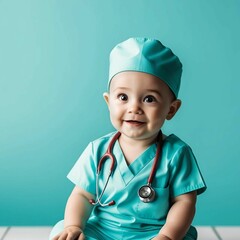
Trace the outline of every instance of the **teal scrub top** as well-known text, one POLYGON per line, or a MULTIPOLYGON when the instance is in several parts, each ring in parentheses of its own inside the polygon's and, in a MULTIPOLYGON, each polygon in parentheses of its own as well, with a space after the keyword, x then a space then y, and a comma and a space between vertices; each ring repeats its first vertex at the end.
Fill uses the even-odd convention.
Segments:
MULTIPOLYGON (((98 236, 107 233, 108 239, 118 239, 137 239, 149 239, 155 236, 164 224, 170 207, 170 199, 183 194, 196 190, 198 195, 206 191, 206 186, 198 165, 193 153, 189 146, 176 136, 172 134, 166 137, 163 142, 161 158, 158 161, 158 165, 152 185, 156 193, 154 202, 145 203, 140 200, 138 196, 138 191, 140 187, 146 184, 150 173, 156 152, 157 144, 153 144, 146 149, 142 154, 129 165, 126 162, 118 141, 115 142, 112 152, 115 158, 115 165, 107 187, 100 202, 104 203, 114 200, 116 205, 104 207, 95 206, 88 222, 94 229, 94 233, 98 232, 98 236)), ((90 143, 86 148, 67 176, 74 184, 88 192, 96 196, 96 173, 99 160, 104 155, 115 132, 100 138, 90 143)), ((109 172, 111 160, 107 159, 104 163, 98 181, 100 193, 104 186, 109 172)))

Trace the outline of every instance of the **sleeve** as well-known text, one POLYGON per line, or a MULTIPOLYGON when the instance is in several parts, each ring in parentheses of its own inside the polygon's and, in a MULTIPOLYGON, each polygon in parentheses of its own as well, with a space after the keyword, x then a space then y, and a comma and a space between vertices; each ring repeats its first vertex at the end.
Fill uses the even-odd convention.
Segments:
POLYGON ((93 148, 93 143, 89 143, 89 144, 83 152, 73 167, 70 171, 67 176, 67 178, 79 187, 92 194, 95 195, 96 191, 95 188, 96 184, 96 162, 94 157, 93 148))
POLYGON ((201 173, 195 157, 190 147, 188 146, 184 146, 175 154, 171 162, 170 163, 171 174, 170 175, 170 188, 171 196, 175 197, 189 192, 194 191, 196 190, 198 195, 202 193, 206 190, 206 185, 201 173))

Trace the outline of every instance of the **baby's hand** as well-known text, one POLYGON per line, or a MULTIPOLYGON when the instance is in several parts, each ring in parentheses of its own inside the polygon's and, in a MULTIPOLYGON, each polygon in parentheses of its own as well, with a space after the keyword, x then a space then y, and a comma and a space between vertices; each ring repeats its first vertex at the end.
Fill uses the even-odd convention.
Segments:
POLYGON ((151 239, 154 240, 171 240, 171 239, 164 235, 160 234, 151 239))
POLYGON ((75 226, 71 226, 67 227, 59 234, 52 239, 53 240, 85 240, 85 237, 82 231, 79 227, 75 226))

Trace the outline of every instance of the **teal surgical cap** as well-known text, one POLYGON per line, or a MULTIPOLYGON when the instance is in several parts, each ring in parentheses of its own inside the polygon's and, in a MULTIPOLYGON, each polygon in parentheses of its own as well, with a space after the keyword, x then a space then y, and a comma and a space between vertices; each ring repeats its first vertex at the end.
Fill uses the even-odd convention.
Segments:
POLYGON ((180 86, 181 81, 182 69, 182 65, 178 57, 172 52, 170 48, 164 46, 159 40, 146 38, 130 38, 125 41, 120 43, 113 48, 110 54, 109 80, 108 87, 112 78, 117 74, 121 72, 128 71, 133 71, 142 72, 146 73, 151 74, 159 78, 167 84, 177 98, 180 86))

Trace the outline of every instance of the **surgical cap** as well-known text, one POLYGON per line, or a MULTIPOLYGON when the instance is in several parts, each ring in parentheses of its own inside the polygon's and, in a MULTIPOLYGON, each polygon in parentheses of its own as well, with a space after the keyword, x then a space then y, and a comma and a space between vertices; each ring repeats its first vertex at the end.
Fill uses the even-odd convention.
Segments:
POLYGON ((163 45, 159 40, 147 38, 129 38, 129 39, 120 43, 113 48, 110 54, 110 59, 109 76, 108 87, 112 79, 115 75, 121 72, 130 71, 134 71, 147 73, 155 76, 159 78, 167 84, 177 98, 180 87, 182 71, 182 65, 178 57, 173 53, 171 49, 163 45))

